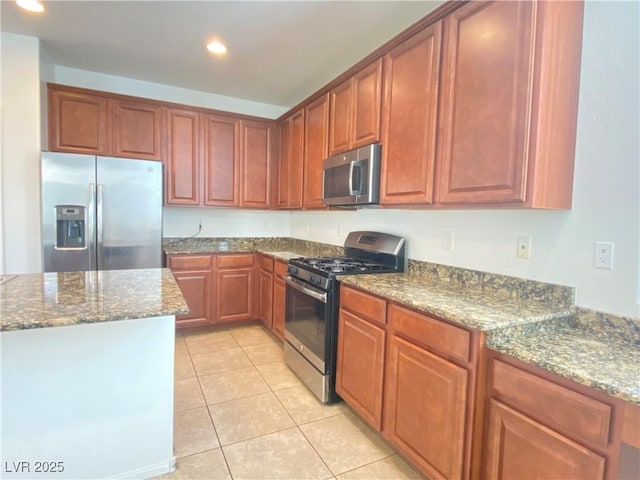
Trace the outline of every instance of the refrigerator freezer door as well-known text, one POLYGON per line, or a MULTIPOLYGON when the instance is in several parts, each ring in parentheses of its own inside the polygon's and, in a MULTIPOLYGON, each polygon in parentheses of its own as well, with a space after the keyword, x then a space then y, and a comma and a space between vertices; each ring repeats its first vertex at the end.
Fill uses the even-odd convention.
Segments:
POLYGON ((98 269, 105 270, 144 268, 160 268, 162 264, 162 220, 163 182, 162 163, 154 161, 136 160, 108 157, 97 157, 97 217, 98 269))
POLYGON ((95 230, 95 156, 44 152, 41 164, 43 256, 45 272, 57 272, 91 270, 96 268, 95 230))

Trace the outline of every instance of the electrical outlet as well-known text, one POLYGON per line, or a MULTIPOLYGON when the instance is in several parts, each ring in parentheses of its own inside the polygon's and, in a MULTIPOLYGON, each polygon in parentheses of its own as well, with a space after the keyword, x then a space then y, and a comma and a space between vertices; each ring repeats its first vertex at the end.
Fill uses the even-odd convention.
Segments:
POLYGON ((448 251, 454 251, 455 234, 453 231, 449 230, 444 230, 443 233, 442 245, 442 249, 448 251))
POLYGON ((595 242, 595 248, 594 267, 602 269, 613 269, 614 243, 610 242, 599 242, 595 242))
POLYGON ((516 254, 517 258, 525 259, 529 259, 531 255, 531 248, 532 242, 530 236, 517 236, 517 252, 516 254))

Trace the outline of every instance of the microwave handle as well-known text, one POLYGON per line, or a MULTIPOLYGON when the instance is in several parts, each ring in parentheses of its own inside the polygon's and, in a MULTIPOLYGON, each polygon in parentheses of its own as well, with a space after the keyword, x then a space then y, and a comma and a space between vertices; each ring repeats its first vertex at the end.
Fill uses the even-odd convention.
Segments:
POLYGON ((353 161, 350 164, 349 179, 350 196, 361 195, 360 189, 361 179, 361 166, 359 162, 353 161), (354 180, 357 180, 357 189, 354 185, 354 180), (356 168, 357 170, 357 177, 355 173, 356 168))

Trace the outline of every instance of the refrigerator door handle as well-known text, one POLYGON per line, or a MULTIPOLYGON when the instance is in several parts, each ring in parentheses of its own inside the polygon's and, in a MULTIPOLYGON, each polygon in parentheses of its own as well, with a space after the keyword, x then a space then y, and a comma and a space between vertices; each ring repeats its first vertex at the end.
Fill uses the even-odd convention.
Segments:
POLYGON ((89 195, 87 213, 87 221, 88 225, 87 229, 89 258, 89 270, 97 270, 96 257, 96 208, 95 204, 96 198, 96 183, 89 183, 89 195))
POLYGON ((103 240, 104 236, 103 227, 103 196, 104 186, 101 184, 97 184, 97 193, 96 197, 97 201, 97 206, 96 210, 97 214, 97 269, 102 270, 104 266, 103 253, 103 240))

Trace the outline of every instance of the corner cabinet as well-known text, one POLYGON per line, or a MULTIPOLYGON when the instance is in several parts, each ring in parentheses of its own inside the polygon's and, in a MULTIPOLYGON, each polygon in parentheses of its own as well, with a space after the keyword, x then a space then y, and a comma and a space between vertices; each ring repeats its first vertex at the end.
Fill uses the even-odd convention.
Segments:
POLYGON ((328 156, 329 98, 327 93, 305 107, 304 150, 304 168, 303 209, 320 209, 325 207, 322 201, 323 173, 322 161, 328 156))
POLYGON ((329 155, 332 156, 365 145, 379 141, 380 135, 381 102, 382 86, 382 58, 364 68, 329 93, 330 107, 329 132, 329 155))
POLYGON ((487 420, 484 446, 483 477, 499 479, 524 478, 559 479, 602 479, 617 478, 617 468, 621 434, 621 423, 624 407, 621 401, 532 366, 524 364, 506 355, 490 352, 488 365, 487 420))
POLYGON ((505 204, 544 208, 567 208, 571 207, 582 35, 583 2, 471 2, 461 7, 445 18, 442 69, 439 152, 439 203, 446 205, 485 204, 505 204))
POLYGON ((303 174, 305 111, 304 109, 300 109, 281 122, 280 127, 280 153, 278 193, 278 208, 283 209, 298 209, 302 208, 303 198, 303 174))
POLYGON ((381 205, 433 204, 435 153, 437 122, 438 88, 439 82, 442 22, 439 21, 410 38, 384 56, 384 95, 382 125, 381 205))

